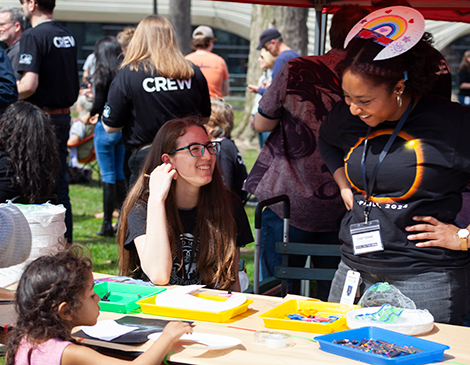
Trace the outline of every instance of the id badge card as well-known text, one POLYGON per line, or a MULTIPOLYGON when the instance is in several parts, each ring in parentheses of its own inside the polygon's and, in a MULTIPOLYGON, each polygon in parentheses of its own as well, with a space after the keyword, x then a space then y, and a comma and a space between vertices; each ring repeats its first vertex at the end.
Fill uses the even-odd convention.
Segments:
POLYGON ((350 231, 352 238, 354 253, 356 255, 384 250, 384 248, 381 240, 380 229, 380 224, 378 220, 373 220, 368 222, 353 224, 352 223, 350 227, 350 231))

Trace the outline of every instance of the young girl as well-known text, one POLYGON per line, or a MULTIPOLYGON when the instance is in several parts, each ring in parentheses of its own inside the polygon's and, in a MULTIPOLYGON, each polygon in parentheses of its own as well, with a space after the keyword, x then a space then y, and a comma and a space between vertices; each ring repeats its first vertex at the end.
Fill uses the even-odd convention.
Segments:
MULTIPOLYGON (((77 344, 71 335, 72 329, 77 326, 85 325, 90 326, 96 324, 99 313, 99 296, 95 295, 91 260, 83 256, 83 250, 79 247, 74 246, 53 256, 44 256, 37 259, 28 266, 20 279, 16 295, 18 318, 17 324, 12 333, 6 355, 6 365, 40 365, 44 364, 59 365, 79 364, 88 365, 124 364, 126 361, 105 356, 87 347, 77 344)), ((160 364, 172 344, 183 334, 192 332, 190 325, 182 322, 171 322, 164 328, 162 336, 144 353, 132 362, 138 364, 160 364)))
POLYGON ((146 276, 154 283, 160 285, 173 284, 184 285, 202 283, 215 288, 239 290, 238 281, 239 247, 253 241, 251 231, 245 211, 239 199, 225 188, 215 159, 220 149, 220 143, 211 141, 199 118, 188 117, 183 119, 172 120, 164 124, 157 134, 142 167, 141 175, 130 192, 123 206, 121 225, 118 230, 118 241, 120 245, 120 272, 125 275, 140 266, 141 270, 135 273, 136 277, 146 276))

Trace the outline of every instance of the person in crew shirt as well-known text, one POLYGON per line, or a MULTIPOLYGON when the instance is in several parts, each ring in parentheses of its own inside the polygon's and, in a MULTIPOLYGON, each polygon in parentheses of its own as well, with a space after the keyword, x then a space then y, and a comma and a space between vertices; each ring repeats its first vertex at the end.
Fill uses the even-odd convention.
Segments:
POLYGON ((208 120, 211 113, 211 105, 207 83, 200 69, 189 61, 185 59, 178 47, 174 28, 166 18, 156 15, 150 15, 140 22, 130 43, 127 52, 120 69, 110 85, 107 102, 102 113, 102 120, 103 126, 108 133, 114 133, 122 130, 124 144, 126 149, 127 164, 130 175, 125 177, 128 181, 128 187, 132 186, 139 176, 141 165, 150 149, 153 139, 163 124, 170 120, 192 115, 208 120))
POLYGON ((184 57, 200 68, 207 81, 209 89, 210 97, 214 99, 221 98, 229 94, 229 76, 227 64, 223 58, 211 52, 216 40, 212 28, 202 25, 195 29, 192 35, 193 39, 190 47, 196 51, 187 55, 184 57))
POLYGON ((67 178, 67 143, 71 121, 70 114, 70 107, 78 97, 79 85, 76 42, 70 31, 62 26, 53 19, 53 12, 55 5, 55 0, 22 0, 22 9, 26 19, 31 23, 32 27, 23 33, 20 45, 20 57, 17 70, 24 76, 17 82, 19 98, 35 104, 49 114, 51 121, 55 127, 56 136, 59 142, 59 154, 61 166, 61 171, 58 183, 58 203, 63 204, 66 209, 65 221, 67 229, 66 235, 67 241, 71 244, 73 226, 71 205, 69 195, 69 186, 67 178))

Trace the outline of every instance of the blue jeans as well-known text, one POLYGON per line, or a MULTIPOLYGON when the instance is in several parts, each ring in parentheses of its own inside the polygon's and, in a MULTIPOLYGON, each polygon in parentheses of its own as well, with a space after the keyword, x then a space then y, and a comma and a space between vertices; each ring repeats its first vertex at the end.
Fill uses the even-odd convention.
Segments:
MULTIPOLYGON (((427 309, 434 317, 435 322, 461 325, 465 316, 470 312, 470 269, 457 269, 438 270, 419 274, 407 275, 380 276, 361 272, 360 296, 371 286, 378 282, 387 282, 400 290, 402 294, 414 301, 418 309, 427 309)), ((353 270, 341 261, 332 284, 328 301, 333 302, 339 302, 348 270, 353 270)))
POLYGON ((123 170, 125 150, 122 138, 122 131, 110 134, 105 131, 100 120, 99 120, 95 126, 94 145, 97 158, 101 173, 102 181, 109 184, 115 184, 117 180, 125 180, 124 172, 123 170))
MULTIPOLYGON (((260 280, 274 276, 274 266, 282 266, 282 255, 275 252, 275 243, 283 240, 283 220, 274 212, 269 208, 265 208, 262 214, 262 220, 260 246, 260 280)), ((289 225, 289 242, 306 243, 333 244, 339 244, 338 232, 308 232, 289 225)), ((314 267, 321 268, 336 268, 340 261, 340 257, 326 257, 311 257, 312 262, 314 267)), ((331 282, 327 281, 317 281, 317 297, 322 300, 327 300, 331 282)), ((289 267, 305 267, 306 256, 290 255, 288 263, 289 267)), ((300 282, 297 281, 292 283, 289 288, 290 293, 298 292, 300 282)))
POLYGON ((58 181, 57 191, 58 203, 63 205, 66 209, 65 219, 66 229, 65 237, 70 244, 73 240, 73 224, 72 209, 69 194, 69 185, 67 177, 67 172, 68 168, 67 161, 68 154, 67 141, 69 137, 69 133, 71 121, 70 115, 62 114, 50 115, 51 122, 54 126, 55 133, 58 140, 58 144, 60 164, 60 173, 58 181))

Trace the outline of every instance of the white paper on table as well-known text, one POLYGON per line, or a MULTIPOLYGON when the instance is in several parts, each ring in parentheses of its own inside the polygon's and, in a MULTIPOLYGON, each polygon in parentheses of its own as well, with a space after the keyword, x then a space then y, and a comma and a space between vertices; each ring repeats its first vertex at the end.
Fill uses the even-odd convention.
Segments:
POLYGON ((205 286, 203 285, 189 285, 162 292, 157 295, 154 303, 159 306, 211 312, 217 313, 232 309, 244 304, 247 299, 245 294, 237 293, 233 293, 229 298, 224 301, 217 301, 194 296, 191 293, 205 286))
POLYGON ((84 333, 91 337, 106 341, 110 341, 120 336, 135 330, 140 327, 134 326, 126 326, 119 324, 113 320, 104 320, 102 321, 98 321, 96 325, 92 326, 82 326, 81 328, 84 333))

